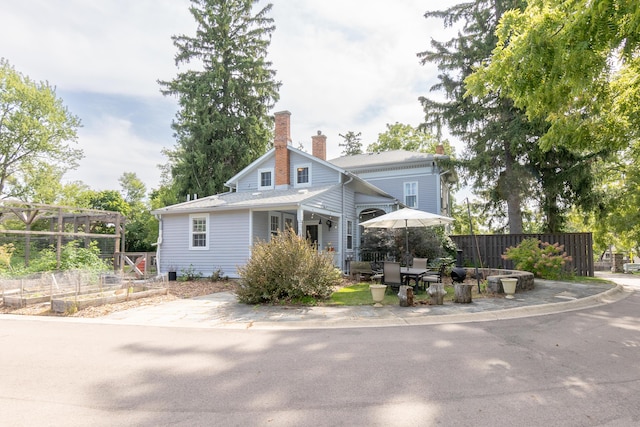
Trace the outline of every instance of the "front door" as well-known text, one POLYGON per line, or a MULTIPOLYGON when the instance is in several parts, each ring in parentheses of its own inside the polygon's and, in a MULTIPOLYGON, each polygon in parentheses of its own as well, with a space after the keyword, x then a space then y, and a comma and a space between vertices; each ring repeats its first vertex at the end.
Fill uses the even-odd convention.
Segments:
POLYGON ((305 237, 313 244, 314 244, 319 248, 320 248, 320 244, 319 239, 320 239, 319 232, 319 228, 317 223, 305 223, 305 237))

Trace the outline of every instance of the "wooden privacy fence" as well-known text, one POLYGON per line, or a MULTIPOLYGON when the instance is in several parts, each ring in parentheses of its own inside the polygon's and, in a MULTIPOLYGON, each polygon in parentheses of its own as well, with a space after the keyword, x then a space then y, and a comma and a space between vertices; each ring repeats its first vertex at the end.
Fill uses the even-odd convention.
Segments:
POLYGON ((517 246, 523 239, 532 238, 553 244, 557 243, 564 246, 564 250, 573 260, 565 266, 566 270, 573 272, 577 275, 594 277, 593 242, 591 233, 564 233, 560 234, 516 234, 494 235, 454 235, 450 236, 462 253, 463 258, 466 264, 473 265, 474 259, 479 267, 514 269, 512 260, 506 260, 501 257, 509 246, 517 246))

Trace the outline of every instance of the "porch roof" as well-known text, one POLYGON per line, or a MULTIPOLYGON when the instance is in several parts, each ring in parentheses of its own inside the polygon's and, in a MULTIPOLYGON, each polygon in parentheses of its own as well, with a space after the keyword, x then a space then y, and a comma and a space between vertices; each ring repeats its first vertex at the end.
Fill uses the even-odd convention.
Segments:
POLYGON ((331 185, 303 188, 304 189, 296 188, 280 190, 271 190, 251 192, 231 192, 214 195, 154 210, 151 214, 169 214, 186 213, 219 210, 226 210, 243 209, 298 205, 317 197, 341 185, 339 184, 331 184, 331 185))

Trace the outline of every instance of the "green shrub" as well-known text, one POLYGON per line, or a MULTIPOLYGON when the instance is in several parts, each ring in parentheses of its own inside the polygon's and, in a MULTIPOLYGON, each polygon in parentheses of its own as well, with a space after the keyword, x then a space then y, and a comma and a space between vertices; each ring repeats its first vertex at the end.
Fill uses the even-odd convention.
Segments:
POLYGON ((276 303, 284 301, 302 301, 310 297, 322 299, 328 298, 332 292, 333 287, 341 283, 341 272, 333 266, 333 255, 328 252, 319 252, 310 242, 299 237, 291 229, 273 236, 269 242, 261 241, 253 246, 252 255, 246 265, 238 269, 241 281, 237 294, 240 302, 251 304, 262 303, 276 303))
POLYGON ((12 270, 11 259, 15 250, 15 246, 11 243, 0 246, 0 272, 3 272, 12 270))
POLYGON ((184 269, 186 268, 181 269, 180 275, 178 276, 178 280, 181 281, 192 281, 200 279, 203 276, 201 272, 196 272, 194 267, 191 263, 188 268, 184 269))
POLYGON ((52 247, 47 248, 39 252, 36 258, 31 261, 27 272, 35 272, 61 270, 85 270, 97 272, 111 270, 110 265, 99 257, 100 251, 96 242, 91 242, 89 248, 80 248, 77 241, 71 241, 62 247, 60 259, 60 268, 57 267, 56 250, 52 247))
POLYGON ((514 261, 515 269, 525 271, 531 272, 537 277, 547 279, 557 279, 567 274, 563 271, 566 263, 572 260, 563 250, 564 246, 557 244, 552 244, 535 239, 531 238, 523 240, 517 247, 508 247, 502 258, 514 261))

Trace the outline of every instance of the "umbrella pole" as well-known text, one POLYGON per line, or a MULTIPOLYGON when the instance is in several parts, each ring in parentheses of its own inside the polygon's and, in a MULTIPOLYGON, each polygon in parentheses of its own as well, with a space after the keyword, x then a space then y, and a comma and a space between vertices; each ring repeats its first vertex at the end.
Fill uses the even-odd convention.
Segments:
MULTIPOLYGON (((472 257, 475 267, 475 272, 477 280, 478 292, 480 293, 481 289, 480 288, 480 281, 478 268, 477 263, 475 257, 475 253, 472 247, 472 257)), ((469 202, 467 197, 466 201, 467 203, 470 231, 472 237, 474 236, 473 232, 473 228, 469 202)), ((477 246, 477 241, 476 244, 476 249, 478 249, 477 246)))
POLYGON ((405 263, 407 270, 409 267, 409 258, 408 239, 408 222, 405 218, 405 263))

